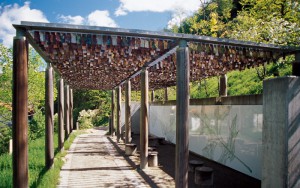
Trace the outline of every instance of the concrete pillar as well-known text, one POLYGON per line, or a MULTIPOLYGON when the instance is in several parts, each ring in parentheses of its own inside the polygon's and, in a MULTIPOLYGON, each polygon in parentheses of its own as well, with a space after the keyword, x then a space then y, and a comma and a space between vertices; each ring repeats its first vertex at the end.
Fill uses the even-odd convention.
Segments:
POLYGON ((131 82, 129 79, 125 84, 125 143, 127 144, 131 142, 131 82))
POLYGON ((70 103, 69 96, 70 96, 69 91, 69 85, 65 85, 65 89, 64 87, 65 93, 64 91, 65 99, 65 112, 64 116, 65 122, 65 138, 69 138, 68 137, 70 133, 70 122, 69 113, 70 115, 69 110, 70 112, 69 105, 69 101, 70 103))
POLYGON ((219 79, 219 94, 220 98, 222 96, 227 96, 227 78, 226 74, 222 75, 221 75, 219 79))
POLYGON ((296 76, 300 76, 300 52, 299 52, 295 54, 295 62, 293 62, 292 67, 292 75, 296 76))
POLYGON ((189 105, 189 74, 190 76, 189 69, 189 51, 187 46, 187 42, 182 39, 179 43, 179 47, 176 52, 177 58, 176 57, 177 63, 176 61, 177 69, 177 85, 176 90, 177 88, 176 101, 176 148, 175 171, 175 184, 177 188, 188 188, 188 168, 189 146, 188 109, 189 105))
POLYGON ((23 31, 17 29, 17 36, 13 40, 13 84, 12 119, 13 127, 12 125, 13 149, 13 187, 18 188, 28 188, 28 93, 27 95, 28 89, 28 44, 23 31))
POLYGON ((141 98, 140 117, 140 168, 143 169, 147 168, 148 166, 148 108, 148 82, 148 71, 145 67, 142 71, 141 76, 141 98))
POLYGON ((121 86, 118 86, 117 91, 117 141, 119 144, 121 137, 121 86))
POLYGON ((58 132, 58 141, 59 149, 62 149, 64 144, 64 82, 62 78, 59 79, 58 97, 58 127, 59 125, 58 132))
POLYGON ((53 137, 54 131, 54 113, 53 86, 53 69, 51 65, 52 64, 48 64, 45 74, 45 164, 48 169, 53 165, 54 155, 53 137))
POLYGON ((113 89, 112 91, 111 102, 112 100, 111 105, 111 122, 110 133, 113 137, 114 134, 114 130, 115 116, 115 90, 113 89))
POLYGON ((263 146, 262 151, 263 155, 262 174, 262 188, 292 188, 300 187, 300 159, 299 155, 300 151, 300 77, 290 76, 288 77, 284 77, 265 80, 263 84, 263 132, 262 142, 263 146))
POLYGON ((69 115, 70 121, 69 119, 70 127, 70 132, 75 129, 73 122, 73 89, 69 88, 70 99, 69 106, 69 115))

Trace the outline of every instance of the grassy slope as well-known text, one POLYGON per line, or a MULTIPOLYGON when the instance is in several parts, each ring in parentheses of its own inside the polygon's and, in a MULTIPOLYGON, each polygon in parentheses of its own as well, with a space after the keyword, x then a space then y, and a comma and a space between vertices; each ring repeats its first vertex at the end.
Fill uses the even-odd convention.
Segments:
MULTIPOLYGON (((228 80, 228 95, 230 96, 243 95, 254 94, 258 94, 262 93, 263 85, 263 81, 259 80, 256 71, 256 69, 250 68, 252 69, 247 69, 243 71, 234 71, 230 72, 227 74, 228 80)), ((218 95, 218 78, 216 77, 211 77, 213 78, 208 78, 206 81, 207 90, 207 94, 206 94, 204 81, 201 82, 200 86, 198 82, 196 83, 192 83, 191 88, 191 98, 198 98, 217 97, 218 95)), ((291 64, 286 64, 285 66, 280 68, 279 71, 279 75, 281 76, 290 75, 291 73, 291 64)), ((271 69, 271 65, 268 65, 267 68, 269 70, 271 69)), ((270 78, 273 76, 270 76, 266 78, 270 78)))
MULTIPOLYGON (((44 143, 44 137, 29 142, 29 149, 28 153, 29 161, 29 187, 43 187, 47 188, 56 187, 59 177, 60 170, 63 164, 62 157, 66 155, 66 152, 58 152, 58 141, 57 134, 55 134, 54 139, 55 154, 55 158, 54 167, 47 171, 44 167, 45 161, 44 163, 45 158, 44 143)), ((12 156, 8 154, 0 155, 0 187, 12 187, 12 156)), ((83 132, 73 132, 67 141, 65 141, 64 150, 68 150, 71 144, 77 135, 83 132)))

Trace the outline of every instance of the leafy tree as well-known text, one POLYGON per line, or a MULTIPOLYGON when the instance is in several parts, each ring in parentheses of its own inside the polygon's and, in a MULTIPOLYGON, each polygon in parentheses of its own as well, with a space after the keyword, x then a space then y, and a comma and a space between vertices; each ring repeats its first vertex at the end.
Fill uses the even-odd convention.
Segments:
POLYGON ((110 91, 90 90, 75 90, 74 93, 74 122, 78 121, 79 113, 83 110, 87 110, 92 109, 90 110, 98 109, 95 119, 93 123, 98 126, 103 124, 108 123, 108 118, 110 114, 111 98, 111 93, 110 91))
MULTIPOLYGON (((29 121, 30 138, 34 139, 44 134, 44 124, 45 119, 43 114, 42 114, 45 101, 45 75, 43 71, 45 64, 42 59, 34 50, 35 49, 30 48, 29 51, 28 74, 28 107, 29 115, 33 115, 33 119, 29 121)), ((7 48, 2 44, 0 44, 0 94, 0 129, 1 133, 0 140, 1 143, 0 148, 0 153, 7 150, 8 141, 11 137, 11 132, 12 108, 12 77, 13 72, 12 68, 13 62, 13 53, 11 48, 7 48)), ((55 87, 54 90, 54 97, 56 97, 57 92, 55 87)))
MULTIPOLYGON (((172 29, 173 32, 186 33, 210 36, 236 39, 241 40, 259 42, 282 45, 296 46, 300 46, 299 37, 300 39, 300 4, 298 1, 288 0, 212 0, 204 5, 192 16, 183 21, 180 26, 174 26, 172 29)), ((229 89, 228 93, 231 95, 254 94, 262 92, 262 80, 271 77, 291 74, 291 63, 294 59, 290 55, 284 59, 280 59, 270 65, 265 66, 243 71, 242 74, 236 71, 228 73, 228 81, 229 89), (247 88, 244 83, 247 83, 247 88)), ((191 90, 191 97, 206 97, 217 96, 217 89, 218 85, 217 78, 209 78, 197 83, 193 83, 191 90)))

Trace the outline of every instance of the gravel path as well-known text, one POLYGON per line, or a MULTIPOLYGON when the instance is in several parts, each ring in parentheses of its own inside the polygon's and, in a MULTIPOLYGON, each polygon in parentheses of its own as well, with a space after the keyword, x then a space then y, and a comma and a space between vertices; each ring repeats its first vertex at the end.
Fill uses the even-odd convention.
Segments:
POLYGON ((86 134, 80 135, 75 139, 66 156, 66 162, 62 168, 60 174, 60 184, 56 187, 150 187, 140 175, 135 168, 133 168, 115 148, 113 144, 109 140, 105 133, 108 132, 104 129, 100 130, 93 129, 86 134))

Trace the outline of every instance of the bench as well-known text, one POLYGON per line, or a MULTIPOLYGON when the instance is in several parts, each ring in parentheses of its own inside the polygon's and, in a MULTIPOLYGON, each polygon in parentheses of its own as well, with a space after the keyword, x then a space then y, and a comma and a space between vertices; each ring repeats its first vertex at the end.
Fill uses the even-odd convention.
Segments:
POLYGON ((148 166, 151 167, 157 167, 158 165, 158 152, 156 151, 152 151, 148 153, 148 166))
POLYGON ((137 149, 137 145, 135 144, 131 144, 133 143, 129 144, 126 144, 125 147, 125 154, 128 155, 134 155, 136 153, 137 149))
POLYGON ((204 162, 200 160, 190 160, 189 163, 189 170, 190 172, 194 172, 196 167, 200 167, 203 166, 204 162))
POLYGON ((195 170, 195 174, 194 178, 195 184, 202 188, 213 188, 213 169, 209 167, 201 166, 203 167, 196 167, 195 170))

